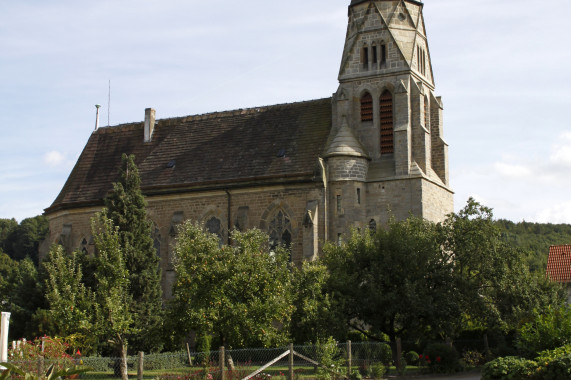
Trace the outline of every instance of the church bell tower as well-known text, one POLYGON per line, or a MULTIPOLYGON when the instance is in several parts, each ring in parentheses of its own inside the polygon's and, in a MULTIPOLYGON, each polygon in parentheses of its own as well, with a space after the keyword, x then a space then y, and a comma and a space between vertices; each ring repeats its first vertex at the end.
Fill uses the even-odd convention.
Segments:
MULTIPOLYGON (((339 75, 339 88, 333 96, 333 129, 326 155, 331 153, 332 145, 339 144, 339 135, 352 135, 350 145, 361 153, 360 159, 367 159, 366 171, 358 180, 336 175, 337 164, 330 171, 332 195, 328 198, 333 205, 339 199, 337 194, 342 193, 341 199, 357 200, 361 210, 353 215, 331 215, 331 228, 345 231, 352 225, 374 228, 377 223, 385 224, 391 216, 401 220, 411 215, 421 216, 429 220, 440 221, 453 210, 453 194, 449 183, 448 146, 443 137, 443 100, 435 94, 435 85, 423 13, 424 4, 414 0, 352 0, 348 10, 348 26, 339 75)), ((346 156, 345 170, 356 157, 346 156)))

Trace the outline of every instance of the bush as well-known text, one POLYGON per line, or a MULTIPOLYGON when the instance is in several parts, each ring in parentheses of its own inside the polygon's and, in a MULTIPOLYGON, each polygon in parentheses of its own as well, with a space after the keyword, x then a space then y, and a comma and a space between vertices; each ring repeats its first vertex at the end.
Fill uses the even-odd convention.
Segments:
POLYGON ((484 355, 481 353, 477 351, 465 351, 462 356, 462 359, 465 365, 474 367, 483 364, 485 361, 484 355))
POLYGON ((405 356, 405 360, 408 364, 413 365, 418 365, 419 359, 419 354, 414 351, 409 351, 405 356))
POLYGON ((567 354, 571 354, 571 344, 570 344, 557 348, 553 350, 548 350, 540 352, 535 360, 541 365, 547 365, 547 363, 567 354))
POLYGON ((372 374, 375 379, 382 379, 385 374, 387 370, 387 368, 381 363, 377 363, 372 366, 372 374))
POLYGON ((566 355, 557 357, 550 361, 544 366, 542 366, 537 374, 536 380, 550 380, 571 379, 571 354, 566 355))
POLYGON ((363 376, 362 375, 359 371, 360 370, 353 370, 350 375, 349 378, 351 380, 362 380, 363 376))
MULTIPOLYGON (((316 343, 316 351, 317 361, 325 367, 340 373, 340 368, 343 364, 343 359, 341 356, 341 352, 336 341, 331 336, 327 339, 318 339, 316 343)), ((335 375, 319 366, 317 375, 318 378, 328 380, 333 379, 335 375)))
POLYGON ((393 360, 393 355, 392 350, 389 344, 383 343, 379 345, 379 358, 380 362, 384 364, 386 366, 390 366, 393 360))
POLYGON ((545 310, 535 312, 534 320, 525 324, 520 328, 517 343, 518 347, 525 356, 529 358, 535 357, 540 352, 546 350, 551 350, 571 343, 571 308, 568 304, 558 309, 550 307, 545 310))
POLYGON ((490 362, 485 365, 482 374, 482 380, 521 380, 530 379, 536 371, 537 363, 533 361, 522 358, 510 356, 496 359, 490 362))
POLYGON ((432 344, 426 347, 423 358, 428 367, 431 372, 441 373, 448 372, 454 372, 458 370, 460 366, 459 361, 459 355, 455 348, 446 344, 436 343, 438 344, 432 344))

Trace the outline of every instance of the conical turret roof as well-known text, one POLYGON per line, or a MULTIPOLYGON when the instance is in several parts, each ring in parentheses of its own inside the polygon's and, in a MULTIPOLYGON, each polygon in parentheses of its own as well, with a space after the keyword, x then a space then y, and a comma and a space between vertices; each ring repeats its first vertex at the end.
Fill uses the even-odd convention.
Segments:
POLYGON ((363 158, 370 159, 365 150, 352 131, 349 127, 345 118, 343 118, 343 124, 329 144, 325 152, 324 158, 336 156, 362 157, 363 158))

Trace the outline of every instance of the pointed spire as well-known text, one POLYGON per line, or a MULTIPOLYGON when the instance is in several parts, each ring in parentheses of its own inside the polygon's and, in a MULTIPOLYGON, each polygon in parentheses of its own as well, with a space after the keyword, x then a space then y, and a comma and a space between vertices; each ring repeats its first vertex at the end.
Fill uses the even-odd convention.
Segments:
POLYGON ((335 136, 331 141, 325 152, 324 158, 327 158, 335 156, 341 156, 358 157, 370 159, 365 150, 352 131, 347 122, 346 116, 343 116, 342 124, 335 136))

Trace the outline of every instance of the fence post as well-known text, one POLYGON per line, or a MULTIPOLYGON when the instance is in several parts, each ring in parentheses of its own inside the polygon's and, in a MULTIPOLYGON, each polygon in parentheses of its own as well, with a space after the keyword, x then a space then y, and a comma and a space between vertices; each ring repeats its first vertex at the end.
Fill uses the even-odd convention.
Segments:
POLYGON ((294 380, 294 348, 293 343, 290 343, 289 348, 290 352, 289 353, 289 380, 294 380))
POLYGON ((400 337, 398 338, 396 338, 396 352, 397 350, 396 366, 399 371, 402 370, 401 365, 402 367, 402 362, 401 357, 402 359, 402 342, 400 337))
POLYGON ((138 380, 142 380, 143 378, 144 360, 144 352, 141 351, 137 354, 139 355, 138 359, 137 378, 138 380))
POLYGON ((351 340, 348 340, 347 343, 347 365, 348 373, 347 371, 348 376, 350 376, 352 372, 352 367, 351 369, 352 363, 352 357, 351 340))
POLYGON ((45 369, 44 361, 44 357, 43 355, 39 355, 38 358, 37 366, 38 376, 39 378, 43 378, 45 374, 45 372, 44 367, 45 369))
POLYGON ((220 380, 224 380, 225 378, 225 350, 224 346, 221 346, 219 350, 219 362, 220 376, 220 380))

